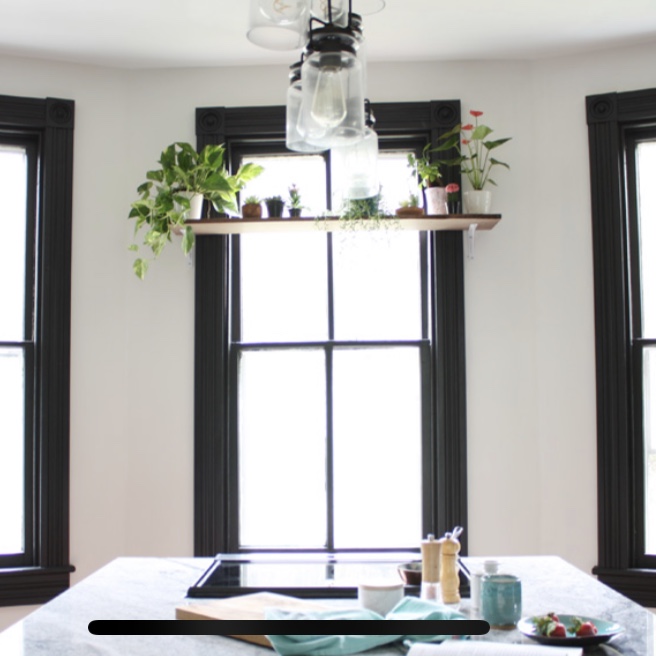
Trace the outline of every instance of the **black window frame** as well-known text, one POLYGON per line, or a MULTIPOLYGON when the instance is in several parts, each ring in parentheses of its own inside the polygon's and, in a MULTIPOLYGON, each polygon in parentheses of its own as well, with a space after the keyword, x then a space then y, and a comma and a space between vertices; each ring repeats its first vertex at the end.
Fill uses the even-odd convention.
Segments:
POLYGON ((637 224, 635 200, 631 188, 632 167, 627 155, 632 139, 643 130, 656 127, 656 89, 600 94, 586 97, 590 159, 596 343, 598 483, 598 564, 592 570, 601 580, 639 603, 656 607, 656 571, 654 559, 641 554, 644 502, 642 491, 643 438, 642 431, 642 366, 637 360, 643 348, 635 322, 637 308, 632 301, 639 284, 635 246, 637 224))
POLYGON ((70 329, 74 102, 65 99, 4 96, 0 97, 0 132, 7 135, 27 135, 38 147, 38 192, 35 208, 34 294, 35 301, 33 360, 32 411, 33 431, 26 438, 30 470, 27 478, 30 516, 27 520, 31 538, 26 550, 29 557, 13 563, 10 557, 0 565, 0 606, 44 603, 68 588, 73 567, 69 561, 70 329))
MULTIPOLYGON (((230 416, 228 389, 230 382, 229 365, 231 236, 202 236, 196 239, 195 300, 194 505, 194 552, 196 556, 210 556, 231 551, 228 503, 231 495, 229 470, 230 456, 229 434, 230 416)), ((431 468, 433 488, 428 492, 434 504, 425 510, 423 523, 426 531, 440 535, 458 525, 467 528, 466 407, 463 234, 459 231, 428 232, 431 285, 431 341, 438 346, 431 351, 432 388, 437 391, 431 400, 432 432, 429 458, 424 466, 431 468)), ((254 139, 258 141, 284 139, 285 107, 210 107, 196 109, 197 146, 199 150, 208 144, 225 144, 230 162, 231 144, 254 139)), ((371 104, 377 120, 376 129, 382 139, 397 136, 420 137, 433 143, 460 122, 460 101, 450 100, 413 103, 389 103, 371 104)), ((447 182, 459 181, 458 173, 450 170, 447 182)), ((467 531, 462 536, 462 553, 467 554, 467 531)))

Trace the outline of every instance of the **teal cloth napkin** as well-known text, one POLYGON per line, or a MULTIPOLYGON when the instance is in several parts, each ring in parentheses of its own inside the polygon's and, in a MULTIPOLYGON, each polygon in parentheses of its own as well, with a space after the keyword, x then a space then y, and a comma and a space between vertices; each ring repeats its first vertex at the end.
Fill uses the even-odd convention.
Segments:
MULTIPOLYGON (((346 656, 358 653, 383 645, 399 641, 418 642, 431 642, 444 640, 453 636, 437 635, 267 635, 268 638, 277 652, 283 656, 346 656)), ((296 612, 273 608, 265 609, 265 619, 272 620, 434 620, 466 619, 463 614, 433 602, 411 597, 404 597, 385 617, 365 609, 344 609, 332 611, 296 612)))

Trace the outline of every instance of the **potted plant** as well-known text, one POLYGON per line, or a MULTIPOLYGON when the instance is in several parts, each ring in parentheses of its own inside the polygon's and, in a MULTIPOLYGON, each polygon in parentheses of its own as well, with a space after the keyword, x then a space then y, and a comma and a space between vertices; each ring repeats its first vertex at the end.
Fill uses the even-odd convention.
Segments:
POLYGON ((491 206, 491 191, 484 188, 489 184, 496 186, 496 182, 490 178, 491 169, 496 166, 502 166, 509 169, 508 164, 500 161, 491 156, 491 151, 507 142, 512 138, 505 138, 494 140, 486 139, 494 131, 487 125, 479 124, 478 119, 483 115, 483 111, 471 110, 470 114, 474 119, 474 124, 458 125, 443 138, 460 137, 459 150, 460 154, 459 161, 461 172, 467 176, 472 189, 463 193, 465 209, 467 213, 485 214, 490 212, 491 206))
POLYGON ((416 194, 411 194, 409 199, 401 201, 400 207, 396 211, 396 215, 400 217, 409 217, 424 216, 424 209, 419 206, 419 196, 416 194))
POLYGON ((290 217, 300 217, 303 206, 301 200, 300 192, 297 186, 294 184, 288 189, 289 195, 289 209, 290 217))
POLYGON ((267 197, 264 201, 267 207, 268 218, 278 218, 282 217, 283 211, 285 205, 284 201, 281 196, 273 196, 267 197))
POLYGON ((443 184, 443 177, 442 168, 457 163, 452 160, 431 159, 432 153, 447 151, 457 145, 458 135, 450 133, 444 144, 434 147, 429 143, 423 148, 421 156, 417 157, 414 153, 408 153, 408 164, 414 175, 419 177, 421 187, 423 188, 426 201, 425 205, 428 215, 446 214, 446 194, 443 184))
POLYGON ((242 206, 242 214, 243 218, 249 218, 258 219, 262 217, 262 212, 261 199, 255 195, 246 197, 242 206))
MULTIPOLYGON (((147 227, 142 245, 150 249, 156 258, 171 239, 174 231, 182 231, 182 250, 186 256, 194 244, 194 235, 191 227, 185 225, 191 206, 190 196, 199 195, 210 203, 218 213, 223 213, 227 210, 237 211, 236 196, 243 186, 262 172, 262 167, 251 163, 243 165, 234 175, 230 175, 224 164, 225 149, 223 145, 208 145, 198 153, 189 143, 175 142, 167 147, 161 154, 158 168, 147 172, 146 179, 137 189, 140 198, 131 204, 130 219, 135 219, 135 237, 142 227, 147 227)), ((142 258, 137 258, 133 265, 134 272, 141 280, 145 277, 149 262, 142 258)), ((135 243, 130 246, 130 250, 137 252, 140 247, 135 243)))

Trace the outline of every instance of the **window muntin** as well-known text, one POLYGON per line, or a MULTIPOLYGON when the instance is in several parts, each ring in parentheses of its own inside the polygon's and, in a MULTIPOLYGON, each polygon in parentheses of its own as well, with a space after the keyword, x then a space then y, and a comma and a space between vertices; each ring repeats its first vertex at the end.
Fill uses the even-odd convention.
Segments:
MULTIPOLYGON (((421 401, 422 366, 426 364, 426 285, 420 264, 427 241, 417 233, 392 230, 360 234, 331 235, 320 231, 290 235, 241 235, 234 267, 233 346, 239 393, 237 408, 239 491, 237 548, 280 548, 413 548, 422 535, 422 440, 427 419, 421 401), (377 497, 380 509, 363 522, 363 511, 377 497), (401 480, 401 492, 390 499, 390 480, 401 480), (360 461, 360 477, 353 478, 352 466, 360 461), (390 513, 398 515, 393 531, 389 526, 390 513), (397 471, 400 451, 407 466, 397 471), (364 459, 353 457, 354 452, 368 454, 364 459)), ((396 151, 386 160, 392 198, 408 196, 407 173, 407 151, 396 151)), ((251 154, 243 160, 289 171, 288 162, 317 156, 261 157, 251 154)), ((317 180, 307 176, 310 167, 297 166, 294 181, 304 194, 317 180)), ((269 173, 279 191, 289 185, 284 173, 269 173)), ((250 184, 241 195, 256 193, 250 184)))

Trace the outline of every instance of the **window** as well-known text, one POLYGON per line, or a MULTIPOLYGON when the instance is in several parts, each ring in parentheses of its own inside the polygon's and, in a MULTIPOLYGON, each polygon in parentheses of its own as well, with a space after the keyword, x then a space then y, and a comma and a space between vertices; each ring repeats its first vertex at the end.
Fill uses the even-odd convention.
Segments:
POLYGON ((2 517, 0 524, 0 554, 5 564, 28 564, 31 558, 31 522, 32 492, 30 483, 31 467, 31 437, 33 429, 32 390, 35 384, 34 349, 33 257, 37 154, 34 139, 0 135, 0 196, 3 206, 3 225, 5 237, 0 244, 0 305, 3 309, 0 319, 0 433, 3 437, 4 457, 0 463, 0 498, 4 499, 2 517))
MULTIPOLYGON (((360 285, 362 270, 352 234, 343 244, 319 231, 298 236, 199 237, 196 247, 196 385, 195 416, 196 450, 195 543, 197 556, 240 549, 289 546, 318 548, 413 547, 426 532, 443 533, 457 524, 466 525, 466 464, 464 405, 464 331, 461 233, 404 233, 367 241, 369 268, 383 285, 360 285), (365 531, 342 506, 356 495, 360 504, 366 503, 350 466, 359 459, 354 454, 370 451, 378 434, 384 443, 401 425, 411 436, 407 453, 407 492, 418 512, 408 514, 406 527, 371 544, 371 530, 365 531), (289 484, 286 490, 277 480, 277 498, 256 474, 269 453, 284 448, 291 465, 277 477, 289 484), (304 527, 292 520, 275 535, 276 521, 266 530, 257 519, 265 494, 273 509, 284 504, 289 516, 304 517, 304 527), (392 429, 385 425, 376 395, 390 395, 390 371, 404 372, 407 389, 398 389, 395 399, 408 395, 387 417, 392 429), (313 310, 297 315, 291 331, 278 332, 280 320, 299 299, 313 310), (399 294, 390 283, 388 257, 399 262, 398 276, 414 277, 399 294), (313 508, 324 508, 307 521, 299 489, 314 489, 313 508), (289 254, 302 259, 303 277, 289 263, 289 254), (381 294, 386 282, 397 308, 381 294), (256 285, 249 273, 258 269, 256 285), (261 427, 275 422, 276 431, 261 427), (270 273, 262 283, 262 267, 270 273), (293 462, 304 461, 302 472, 293 462)), ((232 166, 247 158, 277 158, 278 168, 305 163, 295 175, 284 172, 285 187, 270 185, 262 175, 260 192, 251 187, 245 194, 284 194, 290 181, 305 189, 300 176, 314 165, 325 171, 309 189, 324 207, 331 195, 332 172, 325 156, 284 156, 284 108, 210 108, 197 111, 199 145, 226 142, 232 166)), ((406 178, 405 151, 419 149, 459 122, 459 102, 374 105, 382 149, 392 153, 383 169, 406 178)), ((391 449, 380 449, 380 469, 390 468, 391 449)), ((371 480, 374 494, 387 494, 380 480, 361 473, 371 480)))
MULTIPOLYGON (((340 549, 415 548, 422 536, 422 435, 428 428, 430 413, 422 411, 422 379, 428 376, 429 345, 427 325, 426 239, 415 232, 386 230, 370 233, 328 233, 317 231, 283 235, 243 235, 233 244, 231 362, 234 418, 230 439, 234 461, 230 469, 238 475, 233 493, 239 500, 231 519, 238 539, 233 550, 277 548, 340 549), (397 466, 402 453, 404 467, 397 466)), ((328 159, 316 156, 250 156, 243 159, 263 165, 264 174, 244 188, 243 195, 267 196, 295 182, 306 198, 311 217, 326 209, 328 159)), ((393 150, 385 156, 387 175, 380 181, 394 207, 408 195, 410 172, 407 166, 407 151, 393 150)))
POLYGON ((595 278, 595 319, 596 323, 599 498, 599 563, 595 570, 601 579, 637 601, 647 605, 656 605, 656 436, 654 423, 656 410, 656 272, 653 255, 656 248, 656 196, 653 190, 653 180, 656 173, 656 89, 588 97, 587 101, 590 142, 595 278))
POLYGON ((656 250, 656 194, 652 183, 656 176, 656 128, 627 130, 626 145, 629 244, 632 266, 630 274, 630 301, 632 312, 630 341, 633 353, 632 362, 634 368, 633 383, 634 416, 636 448, 636 561, 639 565, 656 567, 656 277, 655 254, 656 250))
POLYGON ((68 448, 70 296, 70 264, 73 103, 67 100, 0 97, 0 198, 4 207, 0 219, 4 235, 0 249, 0 453, 0 605, 43 603, 68 587, 71 568, 68 562, 68 448))

